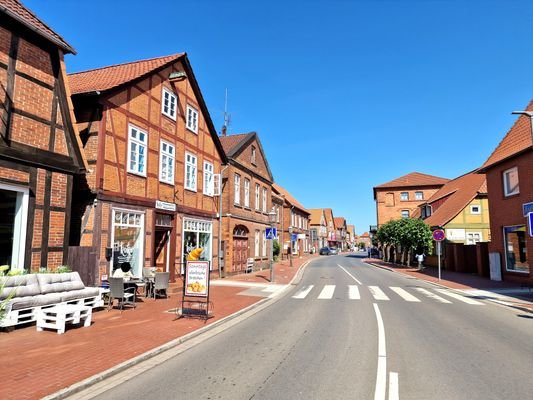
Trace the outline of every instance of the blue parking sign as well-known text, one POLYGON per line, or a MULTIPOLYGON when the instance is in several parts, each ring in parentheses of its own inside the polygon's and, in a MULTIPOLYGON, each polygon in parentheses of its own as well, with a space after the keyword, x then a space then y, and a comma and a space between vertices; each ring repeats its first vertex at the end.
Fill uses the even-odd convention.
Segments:
POLYGON ((272 240, 276 238, 277 236, 277 232, 276 228, 266 228, 265 233, 266 240, 267 239, 272 240))
POLYGON ((530 237, 533 237, 533 212, 529 212, 527 216, 528 216, 529 233, 530 237))

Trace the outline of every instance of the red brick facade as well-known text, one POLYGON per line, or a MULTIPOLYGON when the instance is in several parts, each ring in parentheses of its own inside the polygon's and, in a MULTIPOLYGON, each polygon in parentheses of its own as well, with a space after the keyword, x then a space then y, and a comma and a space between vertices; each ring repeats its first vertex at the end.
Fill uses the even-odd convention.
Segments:
MULTIPOLYGON (((84 143, 84 150, 91 168, 85 181, 80 183, 80 188, 86 187, 76 199, 80 222, 80 244, 96 248, 98 276, 109 275, 126 257, 127 250, 135 258, 134 273, 141 277, 143 267, 155 267, 160 271, 168 271, 172 281, 180 274, 190 245, 200 247, 196 240, 209 237, 203 255, 210 263, 213 270, 218 270, 218 198, 204 191, 205 162, 209 163, 211 176, 220 172, 223 154, 186 56, 177 55, 159 68, 140 78, 135 77, 116 88, 101 91, 99 96, 87 96, 88 91, 75 93, 73 97, 78 124, 84 143), (163 113, 163 103, 168 93, 175 99, 175 116, 171 117, 163 113), (187 127, 189 106, 196 111, 196 132, 187 127), (129 218, 133 221, 131 237, 126 240, 121 232, 124 220, 129 226, 129 218), (189 78, 171 82, 169 75, 183 70, 189 78), (185 187, 186 170, 191 172, 190 190, 185 187), (162 159, 163 147, 172 154, 169 158, 162 159), (189 234, 185 235, 185 230, 194 230, 195 239, 189 234), (136 152, 137 161, 132 161, 131 152, 136 152), (167 183, 162 173, 169 177, 167 183)), ((77 82, 93 72, 70 75, 73 88, 78 88, 77 82)), ((118 66, 128 72, 134 63, 118 66)), ((108 79, 113 78, 113 68, 109 68, 108 79)))
POLYGON ((12 17, 0 11, 0 144, 0 184, 1 210, 4 226, 9 226, 8 232, 0 236, 0 264, 8 264, 15 270, 37 271, 41 268, 54 269, 67 262, 68 256, 71 199, 73 176, 84 170, 84 162, 79 149, 76 132, 73 126, 67 89, 64 83, 66 77, 62 54, 74 51, 64 42, 60 45, 48 40, 53 33, 37 20, 27 21, 23 15, 12 17), (40 29, 38 35, 35 31, 36 27, 40 29))
MULTIPOLYGON (((491 167, 486 170, 487 184, 489 196, 489 202, 491 233, 491 241, 489 245, 489 252, 499 252, 504 280, 508 280, 522 282, 526 281, 533 284, 533 239, 528 233, 528 222, 523 213, 523 204, 533 203, 533 151, 529 150, 521 154, 491 167), (523 234, 519 233, 525 241, 525 247, 516 242, 517 237, 513 235, 508 237, 507 245, 519 252, 526 260, 523 264, 528 264, 529 272, 517 272, 508 268, 505 248, 504 227, 523 226, 523 234), (506 197, 504 193, 503 172, 516 167, 518 172, 519 194, 506 197)), ((518 262, 520 257, 516 257, 518 262)))

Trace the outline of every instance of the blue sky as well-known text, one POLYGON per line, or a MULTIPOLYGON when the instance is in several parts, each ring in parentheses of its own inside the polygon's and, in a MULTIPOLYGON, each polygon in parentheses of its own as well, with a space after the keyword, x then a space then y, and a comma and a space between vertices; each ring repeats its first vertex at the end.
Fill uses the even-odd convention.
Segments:
POLYGON ((227 87, 231 133, 258 132, 276 182, 287 189, 307 208, 331 207, 336 216, 342 216, 362 234, 376 221, 372 187, 414 171, 453 178, 481 166, 516 119, 510 111, 523 109, 533 97, 533 2, 528 0, 474 1, 374 0, 330 1, 324 0, 246 1, 198 0, 192 1, 90 0, 22 0, 24 4, 67 40, 77 51, 77 56, 66 56, 67 70, 71 72, 187 51, 214 123, 219 130, 223 122, 224 94, 227 87))

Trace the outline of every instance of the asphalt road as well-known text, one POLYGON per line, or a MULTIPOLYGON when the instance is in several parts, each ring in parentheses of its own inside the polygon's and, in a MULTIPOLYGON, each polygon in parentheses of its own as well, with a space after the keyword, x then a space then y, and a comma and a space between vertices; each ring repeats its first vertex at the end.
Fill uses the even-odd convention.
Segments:
POLYGON ((108 390, 95 398, 102 399, 329 399, 447 399, 527 399, 533 392, 533 319, 516 311, 477 299, 470 299, 447 291, 441 292, 433 285, 361 263, 357 256, 322 256, 309 264, 300 283, 275 303, 236 325, 139 374, 132 374, 130 380, 108 382, 108 390))

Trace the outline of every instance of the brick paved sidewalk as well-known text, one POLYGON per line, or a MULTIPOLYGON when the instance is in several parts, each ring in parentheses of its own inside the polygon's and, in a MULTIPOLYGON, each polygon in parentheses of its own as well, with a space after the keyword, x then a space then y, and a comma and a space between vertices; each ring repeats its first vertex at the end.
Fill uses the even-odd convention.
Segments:
MULTIPOLYGON (((169 311, 175 309, 181 299, 181 294, 171 294, 171 298, 158 300, 139 298, 135 310, 128 309, 122 312, 116 309, 109 311, 102 310, 93 313, 93 322, 91 327, 67 327, 65 334, 59 335, 54 331, 48 330, 37 332, 35 324, 8 332, 0 332, 0 365, 2 365, 2 382, 0 386, 0 399, 38 399, 51 394, 140 355, 151 351, 171 341, 218 321, 262 300, 260 297, 242 295, 243 288, 211 285, 210 298, 214 304, 213 317, 206 322, 202 320, 185 318, 177 319, 175 313, 169 311)), ((293 267, 288 267, 288 260, 275 264, 275 284, 285 284, 290 282, 304 263, 313 256, 293 259, 293 267)), ((226 279, 269 283, 270 271, 266 270, 242 276, 234 276, 226 279)))

